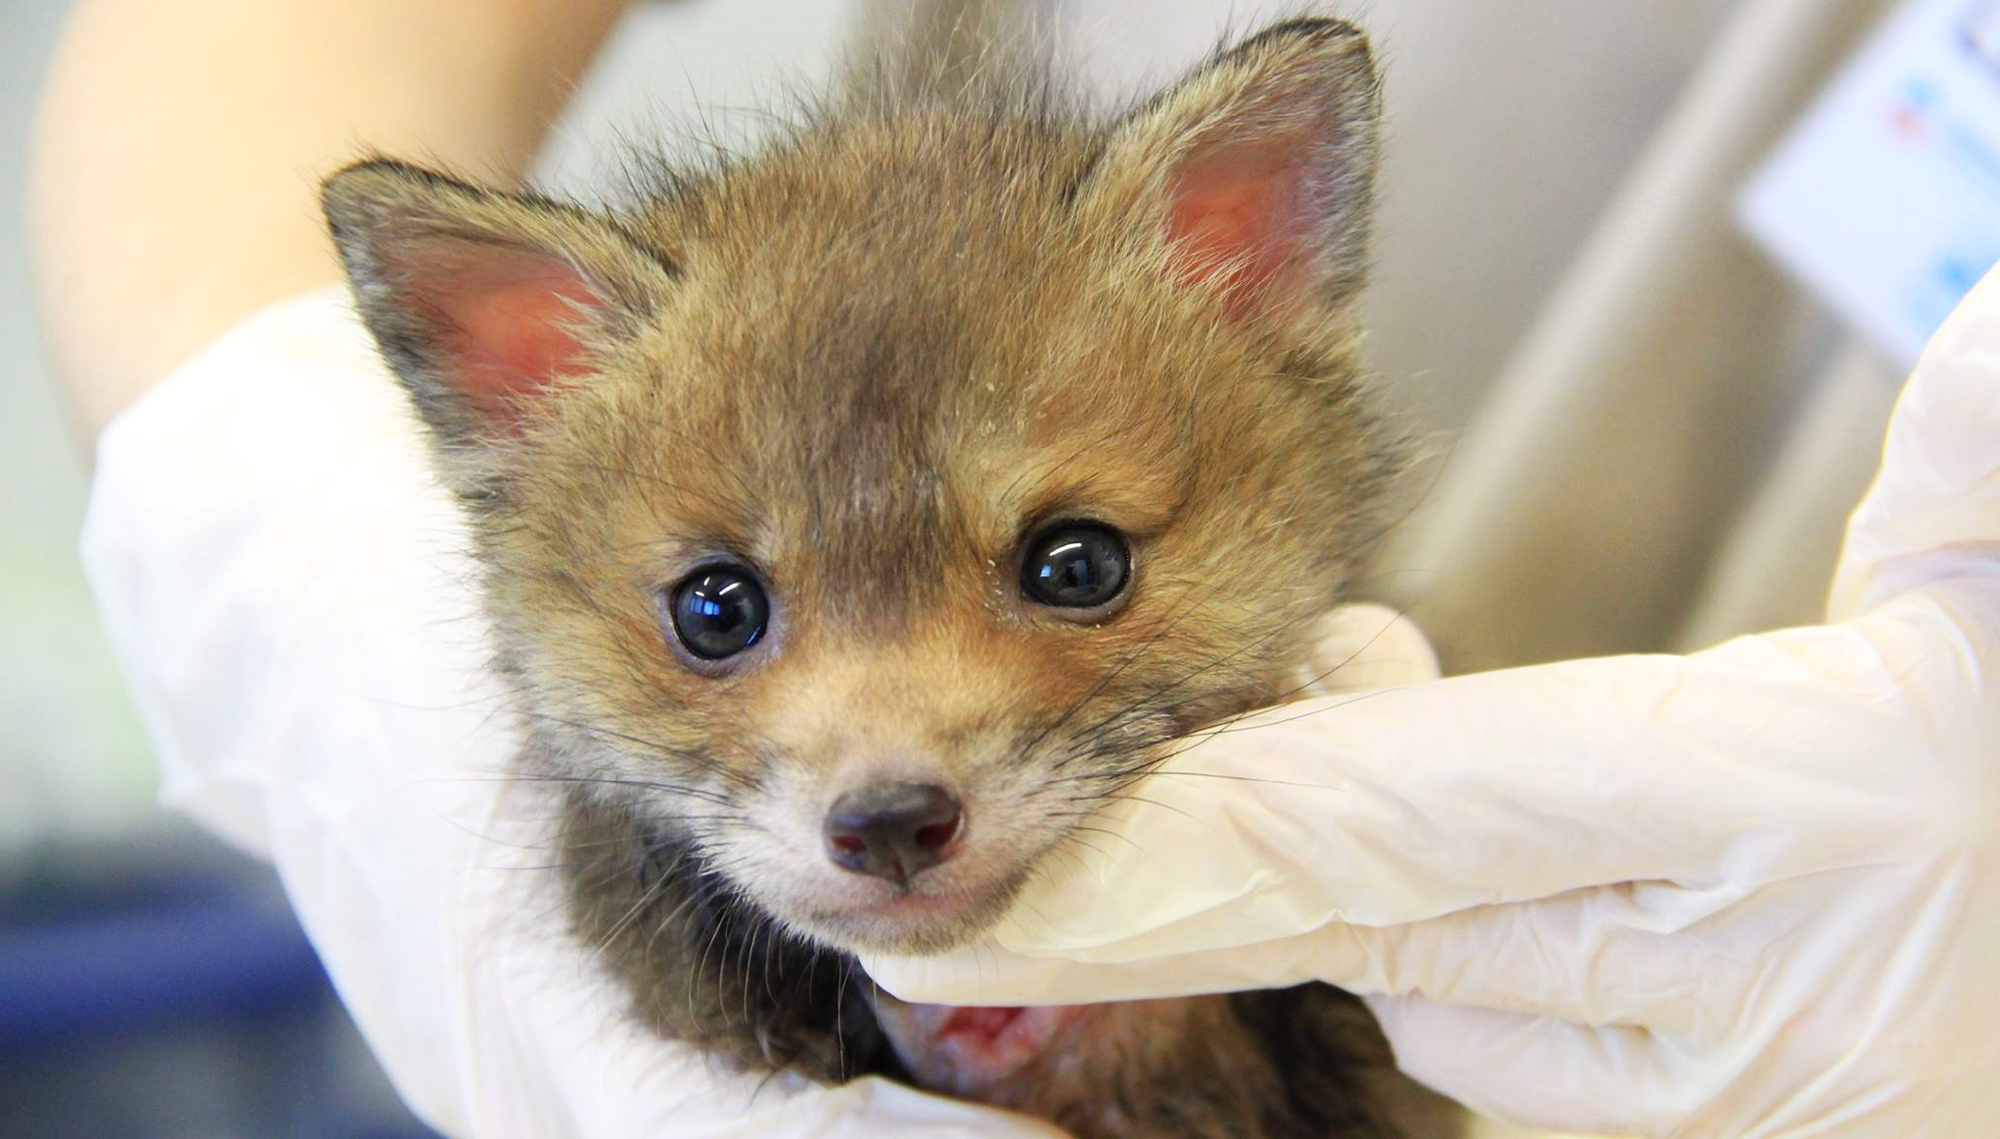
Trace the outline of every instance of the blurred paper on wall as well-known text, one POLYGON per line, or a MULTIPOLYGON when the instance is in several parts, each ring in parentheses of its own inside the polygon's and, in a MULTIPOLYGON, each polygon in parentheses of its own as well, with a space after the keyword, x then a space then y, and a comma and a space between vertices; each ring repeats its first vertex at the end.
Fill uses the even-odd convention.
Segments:
POLYGON ((1738 201, 1738 218, 1750 234, 1896 366, 1907 370, 1950 309, 2000 256, 2000 0, 1908 0, 1827 87, 1748 182, 1738 201))

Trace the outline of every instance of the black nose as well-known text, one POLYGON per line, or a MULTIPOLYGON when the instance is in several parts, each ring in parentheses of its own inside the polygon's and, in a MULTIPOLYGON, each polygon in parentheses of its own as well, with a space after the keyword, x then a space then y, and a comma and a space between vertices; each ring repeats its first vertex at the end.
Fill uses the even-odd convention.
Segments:
POLYGON ((829 858, 841 868, 906 885, 912 876, 945 860, 945 852, 960 828, 960 802, 947 789, 930 783, 875 784, 845 793, 835 800, 826 817, 825 830, 829 858))

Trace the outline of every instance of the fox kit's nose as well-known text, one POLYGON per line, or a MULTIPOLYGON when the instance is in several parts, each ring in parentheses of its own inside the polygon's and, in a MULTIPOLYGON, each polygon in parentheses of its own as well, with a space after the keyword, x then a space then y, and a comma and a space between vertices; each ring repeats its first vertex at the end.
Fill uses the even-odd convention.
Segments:
POLYGON ((923 783, 872 784, 839 796, 826 816, 825 831, 829 859, 844 869, 906 885, 912 876, 947 859, 947 852, 961 825, 961 807, 956 797, 944 787, 923 783))

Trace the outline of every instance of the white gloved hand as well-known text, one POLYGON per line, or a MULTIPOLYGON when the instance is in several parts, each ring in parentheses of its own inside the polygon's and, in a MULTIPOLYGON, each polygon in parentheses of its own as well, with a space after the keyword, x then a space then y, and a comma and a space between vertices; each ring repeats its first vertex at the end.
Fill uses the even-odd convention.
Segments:
POLYGON ((1988 277, 1950 320, 1919 365, 1896 411, 1880 476, 1852 522, 1829 625, 1743 638, 1689 657, 1649 656, 1567 662, 1283 706, 1199 736, 1101 824, 1124 839, 1078 852, 1079 871, 1042 880, 984 946, 942 959, 869 958, 870 974, 902 998, 965 1004, 1092 1001, 1326 980, 1369 995, 1407 1071, 1479 1109, 1557 1128, 1664 1136, 1982 1137, 2000 1129, 2000 510, 2000 277, 1988 277))
POLYGON ((428 468, 418 426, 341 293, 323 293, 265 310, 182 367, 105 432, 83 545, 103 618, 166 771, 166 800, 274 864, 347 1006, 408 1103, 445 1135, 537 1139, 995 1139, 1061 1135, 1053 1127, 870 1078, 834 1087, 732 1071, 629 1025, 612 982, 563 935, 543 797, 505 774, 514 748, 487 661, 462 523, 428 468))

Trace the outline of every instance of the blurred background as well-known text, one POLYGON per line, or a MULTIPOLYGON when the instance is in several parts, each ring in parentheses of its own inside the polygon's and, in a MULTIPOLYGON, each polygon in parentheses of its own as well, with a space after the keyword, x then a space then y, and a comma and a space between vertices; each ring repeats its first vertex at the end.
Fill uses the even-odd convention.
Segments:
MULTIPOLYGON (((1361 589, 1414 610, 1458 670, 1597 652, 1694 648, 1736 632, 1817 619, 1845 513, 1870 475, 1884 416, 1925 335, 2000 252, 2000 21, 1987 0, 1379 0, 1327 6, 1368 26, 1384 61, 1388 128, 1368 355, 1385 400, 1426 459, 1361 589)), ((36 331, 22 212, 24 159, 38 87, 69 7, 60 0, 0 1, 0 360, 0 666, 0 1136, 419 1136, 340 1012, 270 873, 161 813, 147 745, 98 633, 75 551, 87 480, 36 331)), ((690 0, 637 5, 566 113, 540 167, 543 184, 589 199, 609 184, 617 138, 670 133, 695 120, 747 138, 778 91, 820 77, 864 0, 690 0)), ((1049 10, 1106 100, 1163 83, 1219 38, 1301 4, 1050 0, 1049 10)))

